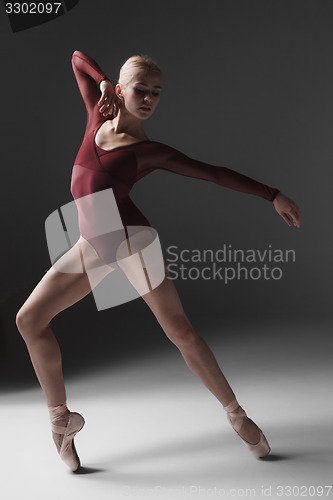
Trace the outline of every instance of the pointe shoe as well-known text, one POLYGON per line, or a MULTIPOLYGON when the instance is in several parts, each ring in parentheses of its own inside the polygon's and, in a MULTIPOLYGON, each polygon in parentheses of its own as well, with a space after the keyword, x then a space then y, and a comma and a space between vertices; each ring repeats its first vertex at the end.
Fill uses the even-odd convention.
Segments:
POLYGON ((66 426, 59 426, 54 423, 62 418, 69 411, 65 405, 60 405, 60 406, 51 408, 49 406, 51 418, 51 428, 54 433, 63 435, 61 446, 59 452, 61 458, 73 472, 77 471, 81 464, 74 443, 74 438, 77 432, 78 432, 83 428, 85 421, 83 417, 79 413, 73 412, 69 412, 69 418, 66 426), (64 412, 64 408, 66 408, 66 412, 64 412))
POLYGON ((226 406, 223 407, 227 413, 228 420, 233 428, 245 444, 253 454, 259 458, 263 458, 267 456, 271 450, 271 449, 267 440, 261 429, 258 427, 260 434, 259 440, 257 444, 252 444, 247 441, 240 436, 239 432, 243 424, 244 420, 247 416, 246 412, 240 407, 236 399, 230 403, 226 406), (238 413, 233 411, 239 407, 238 413), (235 418, 234 422, 232 422, 231 418, 235 418))

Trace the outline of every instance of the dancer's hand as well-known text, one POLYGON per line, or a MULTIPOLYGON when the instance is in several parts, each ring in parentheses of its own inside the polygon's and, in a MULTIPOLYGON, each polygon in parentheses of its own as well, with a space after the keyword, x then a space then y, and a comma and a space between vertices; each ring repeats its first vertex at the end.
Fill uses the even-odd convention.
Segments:
POLYGON ((105 116, 112 113, 114 107, 114 116, 117 116, 119 109, 119 101, 111 83, 109 80, 103 80, 100 84, 100 89, 102 93, 100 100, 98 102, 98 106, 102 106, 98 110, 105 116))
POLYGON ((290 219, 291 216, 295 227, 300 228, 300 210, 297 204, 291 199, 279 192, 273 201, 274 206, 276 210, 279 214, 286 222, 289 226, 293 225, 290 219))

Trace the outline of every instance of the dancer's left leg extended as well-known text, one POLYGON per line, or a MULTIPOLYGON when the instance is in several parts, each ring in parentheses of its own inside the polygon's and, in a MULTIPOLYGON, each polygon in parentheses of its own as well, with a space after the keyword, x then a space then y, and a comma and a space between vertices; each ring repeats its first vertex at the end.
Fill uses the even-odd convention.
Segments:
MULTIPOLYGON (((207 387, 216 397, 224 407, 237 398, 221 370, 213 353, 203 338, 197 334, 185 313, 176 289, 165 266, 166 277, 159 286, 142 297, 154 314, 157 320, 168 337, 178 348, 191 371, 195 373, 207 387)), ((256 444, 259 439, 259 430, 256 424, 250 418, 245 418, 239 435, 250 443, 256 444)), ((237 407, 235 411, 237 414, 237 407)))

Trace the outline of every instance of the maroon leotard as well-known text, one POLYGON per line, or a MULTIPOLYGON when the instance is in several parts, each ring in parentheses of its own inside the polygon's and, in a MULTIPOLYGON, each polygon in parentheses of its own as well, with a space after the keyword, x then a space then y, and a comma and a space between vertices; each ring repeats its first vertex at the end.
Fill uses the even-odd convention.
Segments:
MULTIPOLYGON (((82 52, 76 50, 72 57, 72 67, 87 110, 87 122, 84 137, 74 163, 71 182, 71 192, 76 202, 79 198, 112 188, 123 226, 150 226, 149 222, 128 196, 135 183, 149 173, 157 169, 164 169, 182 175, 209 181, 231 189, 259 196, 272 202, 280 190, 268 186, 237 172, 225 167, 216 166, 192 159, 175 149, 160 142, 146 140, 109 150, 101 149, 95 142, 95 137, 98 130, 105 121, 114 118, 110 115, 104 116, 99 111, 98 101, 102 95, 98 85, 107 77, 94 60, 82 52)), ((115 262, 114 251, 109 251, 109 256, 105 250, 106 240, 101 237, 98 239, 88 238, 93 244, 100 257, 106 262, 115 262)), ((94 223, 94 219, 81 211, 77 203, 79 215, 79 224, 80 232, 83 237, 88 233, 87 227, 94 223)))

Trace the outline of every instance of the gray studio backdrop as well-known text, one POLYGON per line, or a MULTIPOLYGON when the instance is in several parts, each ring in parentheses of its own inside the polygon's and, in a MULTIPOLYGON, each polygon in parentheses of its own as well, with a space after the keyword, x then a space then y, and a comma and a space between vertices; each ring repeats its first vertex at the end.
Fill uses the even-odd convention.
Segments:
MULTIPOLYGON (((83 51, 96 60, 114 83, 117 79, 119 67, 131 55, 138 53, 150 55, 162 67, 164 87, 159 107, 145 127, 150 139, 165 143, 198 160, 231 168, 279 189, 299 204, 302 216, 302 229, 289 228, 267 200, 222 188, 215 184, 163 171, 155 171, 134 186, 130 197, 158 231, 166 261, 171 260, 170 246, 174 252, 210 249, 214 251, 226 248, 260 251, 293 250, 295 258, 288 262, 264 262, 271 267, 280 267, 281 279, 235 279, 226 284, 221 278, 176 278, 175 284, 190 320, 204 334, 205 323, 220 323, 225 335, 224 321, 228 314, 310 314, 329 313, 331 309, 330 277, 331 249, 332 124, 333 52, 333 4, 328 0, 245 0, 193 2, 190 9, 188 2, 127 1, 126 6, 113 2, 81 0, 77 6, 61 18, 31 29, 13 34, 3 11, 1 16, 2 108, 1 116, 2 158, 1 195, 2 208, 1 311, 1 369, 4 388, 14 381, 36 381, 24 343, 16 328, 14 315, 50 266, 44 231, 45 220, 51 212, 71 201, 70 184, 72 166, 84 134, 86 113, 71 66, 73 50, 83 51)), ((98 312, 91 294, 53 319, 52 325, 62 347, 64 359, 83 369, 112 357, 112 362, 135 353, 141 348, 167 348, 167 342, 153 315, 141 299, 98 312)), ((185 266, 198 268, 200 273, 205 264, 190 261, 185 266)))

